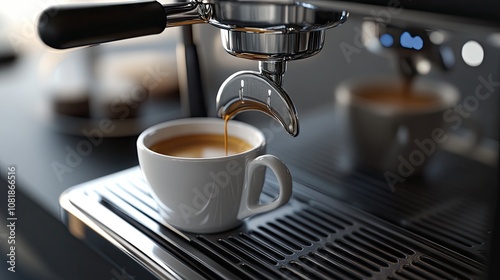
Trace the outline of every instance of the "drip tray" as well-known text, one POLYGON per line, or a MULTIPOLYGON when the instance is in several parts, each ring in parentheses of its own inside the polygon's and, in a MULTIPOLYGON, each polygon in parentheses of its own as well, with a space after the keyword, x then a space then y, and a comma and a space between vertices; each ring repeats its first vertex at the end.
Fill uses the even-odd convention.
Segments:
MULTIPOLYGON (((64 210, 64 218, 71 232, 105 254, 105 246, 116 248, 156 277, 167 279, 367 279, 477 279, 483 276, 484 265, 376 217, 314 191, 294 181, 294 196, 288 204, 272 212, 247 219, 241 227, 218 234, 202 235, 180 232, 166 224, 160 218, 157 205, 148 192, 148 188, 138 166, 130 169, 77 186, 65 192, 61 197, 61 204, 64 210)), ((277 188, 273 177, 268 176, 262 197, 263 202, 272 200, 277 188)), ((110 259, 117 257, 111 254, 110 259)))

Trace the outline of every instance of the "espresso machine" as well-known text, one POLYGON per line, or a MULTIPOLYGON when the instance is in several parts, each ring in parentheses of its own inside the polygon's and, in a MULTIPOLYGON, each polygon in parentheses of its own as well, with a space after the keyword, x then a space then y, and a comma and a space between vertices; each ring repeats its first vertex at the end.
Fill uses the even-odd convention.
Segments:
MULTIPOLYGON (((472 7, 447 1, 438 4, 427 1, 320 1, 198 0, 164 4, 155 1, 141 2, 56 6, 43 11, 38 24, 39 37, 51 48, 63 49, 105 43, 140 36, 159 34, 166 28, 183 28, 184 55, 177 58, 186 61, 185 86, 181 98, 188 116, 233 116, 252 123, 262 129, 269 141, 269 153, 279 155, 290 168, 294 182, 294 196, 287 205, 272 212, 250 218, 239 228, 215 234, 195 234, 180 231, 163 222, 138 166, 79 185, 66 191, 60 199, 64 220, 70 232, 103 254, 119 268, 126 267, 127 275, 143 279, 495 279, 500 272, 496 265, 500 259, 500 208, 498 204, 498 95, 495 91, 499 79, 500 23, 496 14, 500 5, 490 2, 472 7), (394 188, 388 188, 384 175, 376 170, 353 164, 345 153, 348 140, 341 137, 346 128, 333 103, 334 86, 332 79, 350 79, 353 74, 362 78, 374 71, 410 83, 429 76, 456 84, 461 90, 461 100, 452 113, 464 123, 480 124, 479 132, 470 137, 468 129, 456 129, 448 142, 443 144, 418 176, 403 181, 394 188), (479 87, 490 92, 488 100, 478 105, 483 110, 465 111, 459 108, 472 108, 473 97, 479 87), (470 54, 463 43, 472 41, 481 45, 470 54), (364 65, 372 63, 385 66, 368 69, 364 65), (341 31, 355 36, 336 36, 341 31), (242 69, 254 66, 259 71, 242 69)), ((266 203, 275 197, 277 184, 273 176, 268 176, 261 200, 266 203)))

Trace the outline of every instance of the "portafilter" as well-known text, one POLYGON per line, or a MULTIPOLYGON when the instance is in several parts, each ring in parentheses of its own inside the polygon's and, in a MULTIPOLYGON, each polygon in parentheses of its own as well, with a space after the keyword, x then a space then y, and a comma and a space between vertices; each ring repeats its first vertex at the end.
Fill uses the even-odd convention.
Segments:
POLYGON ((188 2, 164 4, 154 1, 141 2, 84 4, 55 6, 44 10, 39 19, 38 29, 39 35, 43 42, 53 48, 62 49, 96 44, 146 35, 159 34, 166 28, 201 23, 208 23, 221 29, 222 44, 227 52, 237 57, 259 61, 259 71, 242 71, 230 76, 222 85, 217 96, 217 112, 221 117, 228 116, 232 117, 241 112, 251 110, 260 111, 272 117, 282 125, 288 133, 294 136, 298 135, 298 120, 296 110, 290 98, 281 85, 287 61, 306 58, 319 52, 323 46, 326 29, 337 26, 346 21, 349 12, 338 10, 328 10, 303 2, 287 0, 260 1, 254 0, 198 0, 188 2))

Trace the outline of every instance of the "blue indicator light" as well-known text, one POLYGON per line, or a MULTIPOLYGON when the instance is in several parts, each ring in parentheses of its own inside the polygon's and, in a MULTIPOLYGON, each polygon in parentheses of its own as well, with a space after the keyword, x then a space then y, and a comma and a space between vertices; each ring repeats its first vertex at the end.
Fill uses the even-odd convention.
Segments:
POLYGON ((419 36, 415 36, 413 39, 413 48, 416 50, 421 50, 423 47, 423 41, 421 37, 419 36))
POLYGON ((421 50, 423 47, 423 41, 421 37, 419 36, 412 37, 409 32, 403 32, 400 38, 400 43, 402 47, 410 49, 421 50))
POLYGON ((413 44, 412 43, 413 39, 409 32, 405 32, 401 35, 400 39, 400 43, 402 47, 411 49, 413 44))
POLYGON ((394 44, 394 40, 392 36, 392 35, 385 33, 387 34, 383 34, 380 38, 380 42, 382 45, 383 46, 388 48, 392 46, 394 44))

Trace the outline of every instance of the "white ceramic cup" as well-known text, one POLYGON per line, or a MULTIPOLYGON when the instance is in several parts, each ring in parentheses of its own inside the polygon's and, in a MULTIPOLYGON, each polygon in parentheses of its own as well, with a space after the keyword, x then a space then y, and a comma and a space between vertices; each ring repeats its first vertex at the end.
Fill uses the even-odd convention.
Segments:
POLYGON ((392 88, 391 92, 397 92, 393 88, 402 88, 402 82, 392 79, 378 78, 365 80, 350 80, 339 85, 335 91, 336 102, 339 106, 338 109, 343 109, 346 125, 348 141, 354 161, 358 165, 391 172, 403 177, 418 175, 427 161, 435 152, 446 135, 447 128, 444 124, 444 112, 456 104, 460 96, 455 87, 445 82, 429 80, 420 80, 412 85, 416 94, 429 94, 438 98, 432 106, 413 108, 370 102, 358 97, 367 91, 371 92, 373 87, 382 88, 392 88))
POLYGON ((159 205, 161 215, 167 223, 181 230, 197 233, 212 233, 231 229, 241 224, 246 217, 273 210, 287 203, 292 193, 292 182, 289 170, 278 158, 272 155, 265 154, 266 142, 263 133, 251 125, 233 120, 228 122, 228 134, 244 140, 251 145, 251 149, 238 154, 211 158, 186 158, 171 156, 154 152, 149 147, 159 141, 182 135, 213 134, 224 135, 224 121, 216 118, 189 118, 165 122, 151 127, 140 134, 137 143, 139 162, 142 171, 147 182, 151 188, 153 196, 159 205), (279 195, 273 202, 266 204, 259 204, 259 198, 263 187, 266 166, 272 170, 276 176, 279 187, 279 195))

